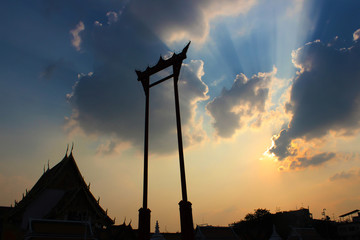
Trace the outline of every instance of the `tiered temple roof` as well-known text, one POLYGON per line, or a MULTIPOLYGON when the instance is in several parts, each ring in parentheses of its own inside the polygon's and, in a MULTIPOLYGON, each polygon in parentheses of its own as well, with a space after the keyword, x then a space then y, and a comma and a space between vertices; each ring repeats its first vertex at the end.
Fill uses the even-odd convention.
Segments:
POLYGON ((29 219, 46 219, 69 220, 73 220, 90 221, 95 228, 100 228, 114 224, 114 222, 101 207, 90 191, 90 187, 85 182, 78 168, 71 150, 69 155, 66 154, 64 158, 56 165, 53 168, 46 170, 30 191, 26 193, 23 198, 9 213, 8 218, 12 223, 17 225, 24 229, 28 228, 29 219))

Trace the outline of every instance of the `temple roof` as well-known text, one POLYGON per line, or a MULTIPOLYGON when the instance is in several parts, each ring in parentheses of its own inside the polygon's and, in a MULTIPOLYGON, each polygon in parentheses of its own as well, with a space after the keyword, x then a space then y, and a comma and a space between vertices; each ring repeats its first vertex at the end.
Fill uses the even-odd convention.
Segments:
MULTIPOLYGON (((51 219, 64 212, 68 206, 76 200, 80 196, 87 201, 87 205, 91 210, 95 212, 100 222, 104 225, 111 225, 115 222, 108 217, 106 212, 101 207, 90 191, 88 186, 85 182, 78 168, 72 153, 72 150, 68 157, 67 153, 64 158, 56 165, 52 168, 47 170, 43 174, 33 187, 13 209, 10 214, 10 218, 18 220, 28 218, 44 218, 51 219)), ((22 226, 25 228, 24 223, 23 221, 22 226)))
POLYGON ((360 212, 360 210, 357 209, 352 211, 339 216, 339 217, 343 217, 354 214, 355 213, 360 212))

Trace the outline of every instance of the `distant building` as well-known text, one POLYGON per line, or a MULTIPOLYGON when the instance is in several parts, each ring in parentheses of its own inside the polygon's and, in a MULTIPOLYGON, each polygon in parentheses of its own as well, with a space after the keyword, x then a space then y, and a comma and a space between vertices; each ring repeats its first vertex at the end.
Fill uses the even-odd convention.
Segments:
POLYGON ((0 237, 7 240, 16 239, 48 239, 52 238, 61 239, 87 239, 91 240, 96 239, 134 239, 136 238, 130 225, 113 226, 114 222, 107 214, 107 210, 103 209, 90 191, 90 185, 86 184, 78 168, 72 153, 72 151, 68 157, 67 153, 64 158, 55 166, 46 170, 30 191, 25 193, 22 200, 15 203, 15 207, 0 207, 0 237))
POLYGON ((234 230, 240 238, 248 240, 273 240, 278 239, 289 240, 300 239, 304 240, 327 239, 339 239, 337 235, 337 223, 329 220, 317 220, 313 219, 309 209, 302 208, 298 210, 278 212, 274 214, 268 214, 255 218, 249 220, 245 220, 232 224, 234 230))
POLYGON ((304 208, 298 209, 300 210, 284 211, 275 213, 274 217, 276 221, 285 223, 289 225, 290 226, 303 227, 307 227, 311 226, 312 219, 312 215, 309 210, 310 209, 304 208))
POLYGON ((338 234, 341 240, 360 239, 360 210, 356 209, 356 210, 346 213, 338 217, 343 220, 345 218, 349 217, 349 220, 344 221, 339 224, 337 228, 338 234), (353 217, 351 215, 356 214, 358 215, 353 217), (351 216, 352 220, 352 222, 350 218, 351 216))

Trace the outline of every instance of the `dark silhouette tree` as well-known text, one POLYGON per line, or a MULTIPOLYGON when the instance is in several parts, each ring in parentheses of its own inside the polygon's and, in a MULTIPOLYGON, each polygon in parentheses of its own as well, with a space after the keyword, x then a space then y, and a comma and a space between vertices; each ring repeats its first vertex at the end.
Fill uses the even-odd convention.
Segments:
POLYGON ((253 214, 251 213, 247 214, 244 219, 246 221, 261 221, 267 217, 271 216, 270 210, 264 209, 258 208, 260 209, 255 209, 253 214))

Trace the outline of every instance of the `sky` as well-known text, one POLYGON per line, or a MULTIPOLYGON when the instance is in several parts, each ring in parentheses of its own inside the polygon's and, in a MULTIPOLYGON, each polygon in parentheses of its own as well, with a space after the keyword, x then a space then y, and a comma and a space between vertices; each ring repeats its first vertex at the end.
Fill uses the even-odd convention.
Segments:
MULTIPOLYGON (((180 106, 183 135, 188 198, 192 203, 194 224, 227 225, 240 220, 247 214, 258 208, 268 208, 272 213, 309 207, 315 218, 320 218, 324 208, 331 219, 338 219, 339 215, 359 208, 360 158, 360 25, 360 2, 356 0, 222 0, 177 1, 173 0, 76 0, 72 1, 50 0, 5 0, 0 2, 0 193, 0 206, 10 206, 35 184, 47 166, 53 167, 64 157, 68 145, 74 143, 73 154, 83 176, 95 198, 100 197, 100 204, 118 224, 130 222, 135 229, 138 223, 138 210, 142 205, 143 148, 144 138, 145 94, 135 72, 156 64, 160 56, 168 59, 174 51, 178 53, 191 41, 187 56, 182 65, 179 83, 180 106)), ((151 211, 151 230, 159 220, 160 232, 180 232, 178 201, 182 200, 177 145, 173 83, 169 80, 150 90, 149 175, 148 207, 151 211)), ((166 69, 149 80, 154 81, 172 72, 166 69)))

